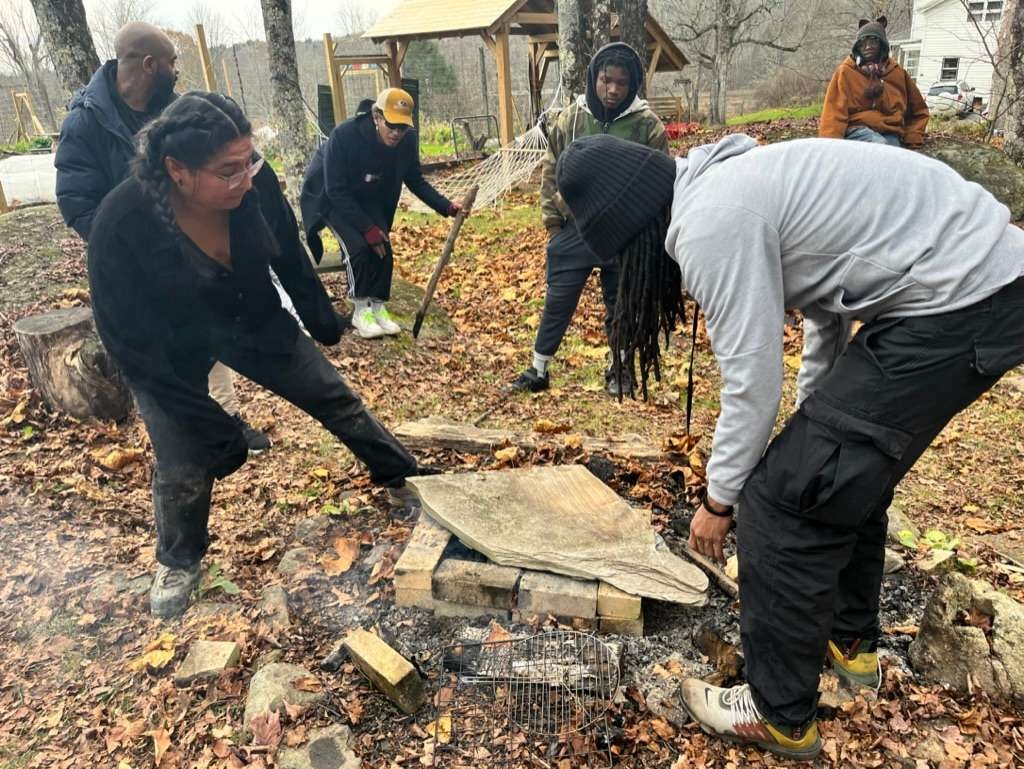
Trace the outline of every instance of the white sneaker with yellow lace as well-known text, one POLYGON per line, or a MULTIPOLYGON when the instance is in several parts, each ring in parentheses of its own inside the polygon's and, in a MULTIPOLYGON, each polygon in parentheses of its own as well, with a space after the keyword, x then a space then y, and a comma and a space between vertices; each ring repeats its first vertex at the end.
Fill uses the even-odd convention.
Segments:
POLYGON ((369 307, 365 307, 354 312, 352 319, 352 325, 356 332, 359 336, 366 339, 383 337, 386 332, 378 323, 373 312, 369 307))

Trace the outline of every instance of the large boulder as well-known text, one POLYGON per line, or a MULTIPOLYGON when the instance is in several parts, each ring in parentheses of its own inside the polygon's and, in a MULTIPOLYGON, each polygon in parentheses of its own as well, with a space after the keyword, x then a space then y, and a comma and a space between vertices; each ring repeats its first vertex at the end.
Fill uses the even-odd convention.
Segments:
POLYGON ((984 690, 994 699, 1024 706, 1024 606, 982 581, 969 580, 956 572, 944 577, 926 606, 917 637, 909 649, 911 663, 915 670, 924 676, 965 694, 971 686, 984 690))
POLYGON ((1024 171, 1010 160, 1004 152, 990 145, 959 141, 947 138, 935 138, 927 141, 921 152, 947 164, 968 180, 980 184, 1009 208, 1014 221, 1024 219, 1024 171))

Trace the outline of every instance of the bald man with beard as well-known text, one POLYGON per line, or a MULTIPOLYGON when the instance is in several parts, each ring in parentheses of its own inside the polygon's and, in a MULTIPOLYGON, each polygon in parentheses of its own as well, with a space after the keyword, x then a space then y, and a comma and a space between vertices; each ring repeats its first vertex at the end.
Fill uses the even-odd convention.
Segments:
MULTIPOLYGON (((175 98, 177 52, 170 38, 158 28, 145 22, 130 22, 119 30, 114 41, 116 59, 105 62, 90 80, 89 84, 71 99, 68 114, 63 123, 55 160, 57 170, 56 191, 58 206, 67 225, 88 242, 94 216, 103 198, 129 175, 131 162, 136 152, 136 136, 143 127, 162 112, 175 98)), ((242 417, 231 371, 218 361, 212 368, 209 379, 210 394, 238 424, 251 451, 258 452, 271 448, 267 436, 251 427, 242 417)))

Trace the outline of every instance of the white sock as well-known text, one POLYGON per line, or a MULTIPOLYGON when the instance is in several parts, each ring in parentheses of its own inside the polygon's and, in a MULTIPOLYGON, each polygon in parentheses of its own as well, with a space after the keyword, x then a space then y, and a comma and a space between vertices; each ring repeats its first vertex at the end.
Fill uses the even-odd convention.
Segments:
POLYGON ((372 310, 375 314, 379 312, 384 309, 384 302, 376 300, 372 300, 370 304, 372 310))
POLYGON ((547 356, 534 352, 533 355, 533 367, 539 376, 543 377, 546 373, 549 362, 553 359, 553 356, 547 356))
POLYGON ((353 308, 353 312, 357 313, 365 309, 370 309, 371 305, 371 301, 367 298, 352 298, 353 308))

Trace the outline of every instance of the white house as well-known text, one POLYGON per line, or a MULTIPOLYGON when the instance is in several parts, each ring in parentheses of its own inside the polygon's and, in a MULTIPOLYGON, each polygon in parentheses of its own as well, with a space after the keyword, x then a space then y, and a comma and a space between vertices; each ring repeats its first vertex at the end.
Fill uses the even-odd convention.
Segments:
POLYGON ((923 92, 936 82, 966 82, 987 103, 991 95, 994 70, 993 62, 998 60, 997 37, 1007 0, 914 0, 911 32, 906 38, 891 40, 892 54, 916 81, 923 92))

